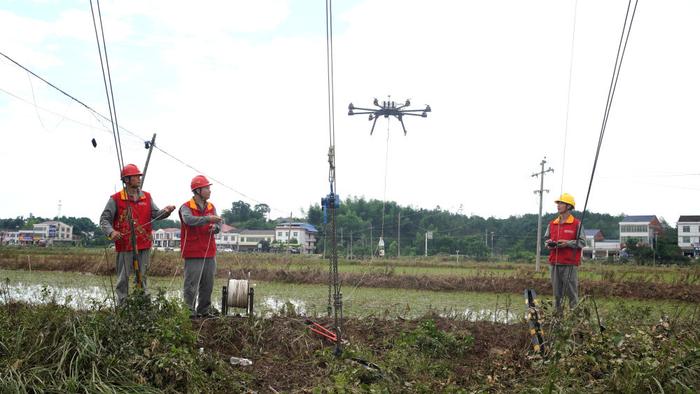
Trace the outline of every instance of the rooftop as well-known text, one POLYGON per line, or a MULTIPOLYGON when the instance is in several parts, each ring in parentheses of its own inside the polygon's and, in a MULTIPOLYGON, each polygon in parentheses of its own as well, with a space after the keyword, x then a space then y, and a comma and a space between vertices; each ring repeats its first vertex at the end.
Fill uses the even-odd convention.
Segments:
POLYGON ((277 230, 281 227, 302 228, 308 232, 309 232, 315 233, 319 231, 312 225, 308 223, 298 222, 294 222, 290 223, 288 222, 284 222, 286 223, 281 223, 276 226, 277 230))
POLYGON ((222 223, 221 228, 221 232, 224 233, 234 233, 238 232, 238 229, 236 227, 228 225, 224 223, 222 223))
POLYGON ((649 223, 658 218, 654 215, 637 215, 635 216, 627 216, 621 221, 622 223, 629 222, 640 222, 649 223))
POLYGON ((678 220, 679 223, 684 222, 700 222, 700 215, 686 215, 684 216, 680 216, 678 220))
POLYGON ((265 235, 274 236, 275 232, 275 230, 271 230, 261 229, 258 230, 254 229, 242 229, 244 230, 240 230, 240 234, 245 235, 253 234, 254 235, 265 235))

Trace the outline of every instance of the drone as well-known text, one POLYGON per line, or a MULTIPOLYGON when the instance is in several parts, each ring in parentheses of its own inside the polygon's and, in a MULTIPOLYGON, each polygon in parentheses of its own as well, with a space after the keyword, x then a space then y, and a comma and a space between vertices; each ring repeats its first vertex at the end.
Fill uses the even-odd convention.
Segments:
POLYGON ((396 117, 400 122, 403 129, 404 135, 408 134, 403 121, 403 115, 426 117, 428 112, 432 112, 430 106, 428 105, 423 109, 406 109, 411 105, 410 100, 406 100, 403 105, 398 105, 393 101, 382 101, 381 105, 376 97, 372 103, 379 109, 363 108, 356 107, 351 103, 348 105, 348 115, 354 115, 369 114, 369 120, 373 122, 370 135, 372 135, 378 118, 381 116, 388 118, 392 116, 396 117))

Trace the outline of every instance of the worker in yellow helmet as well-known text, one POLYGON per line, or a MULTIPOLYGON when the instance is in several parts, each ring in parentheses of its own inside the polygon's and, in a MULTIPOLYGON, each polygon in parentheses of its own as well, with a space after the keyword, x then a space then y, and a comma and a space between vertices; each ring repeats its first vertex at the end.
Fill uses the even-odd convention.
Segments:
POLYGON ((569 300, 569 304, 572 309, 578 302, 578 281, 577 268, 580 264, 582 249, 585 245, 585 234, 580 221, 573 216, 571 212, 575 207, 575 200, 573 196, 565 192, 556 200, 558 216, 550 222, 545 234, 545 245, 549 250, 549 260, 552 284, 555 301, 555 307, 558 314, 562 312, 562 301, 565 295, 569 300))

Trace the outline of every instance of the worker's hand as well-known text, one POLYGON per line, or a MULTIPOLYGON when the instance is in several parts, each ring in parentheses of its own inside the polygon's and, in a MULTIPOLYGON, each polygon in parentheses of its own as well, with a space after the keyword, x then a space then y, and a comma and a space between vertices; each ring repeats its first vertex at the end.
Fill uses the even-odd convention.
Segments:
POLYGON ((122 235, 121 233, 115 230, 111 232, 109 238, 112 240, 117 240, 121 239, 122 235))
POLYGON ((568 245, 568 241, 564 240, 560 240, 558 241, 557 242, 557 247, 567 247, 568 245))
POLYGON ((173 205, 169 205, 164 208, 164 210, 168 213, 172 213, 175 209, 176 207, 173 205))
POLYGON ((550 239, 547 239, 545 242, 546 247, 551 250, 552 249, 556 248, 557 243, 550 239))
POLYGON ((222 218, 218 216, 212 215, 207 217, 210 223, 220 223, 222 220, 222 218))

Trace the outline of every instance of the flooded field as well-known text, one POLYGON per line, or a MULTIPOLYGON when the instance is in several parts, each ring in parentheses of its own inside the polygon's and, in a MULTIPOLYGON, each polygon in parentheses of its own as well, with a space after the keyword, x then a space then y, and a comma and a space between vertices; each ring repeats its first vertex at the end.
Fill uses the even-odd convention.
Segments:
MULTIPOLYGON (((414 318, 430 313, 455 319, 509 323, 520 321, 525 313, 521 294, 450 291, 426 291, 407 289, 347 287, 342 290, 344 294, 344 311, 347 316, 359 317, 414 318)), ((112 306, 114 297, 112 292, 114 278, 89 274, 58 272, 0 270, 0 303, 12 300, 33 303, 45 303, 53 301, 78 309, 93 309, 97 307, 112 306)), ((253 281, 255 292, 255 314, 261 316, 268 316, 281 313, 315 317, 326 316, 328 301, 328 287, 324 285, 253 281)), ((695 304, 677 301, 605 298, 597 300, 603 314, 617 305, 622 303, 628 306, 647 309, 649 322, 657 321, 663 314, 692 314, 697 308, 695 304)), ((174 276, 169 278, 163 277, 150 277, 148 281, 151 292, 162 291, 171 299, 182 299, 182 278, 174 276)), ((223 279, 217 279, 212 297, 214 305, 220 305, 221 288, 226 284, 223 279)), ((543 299, 546 303, 550 297, 543 294, 543 299)))

